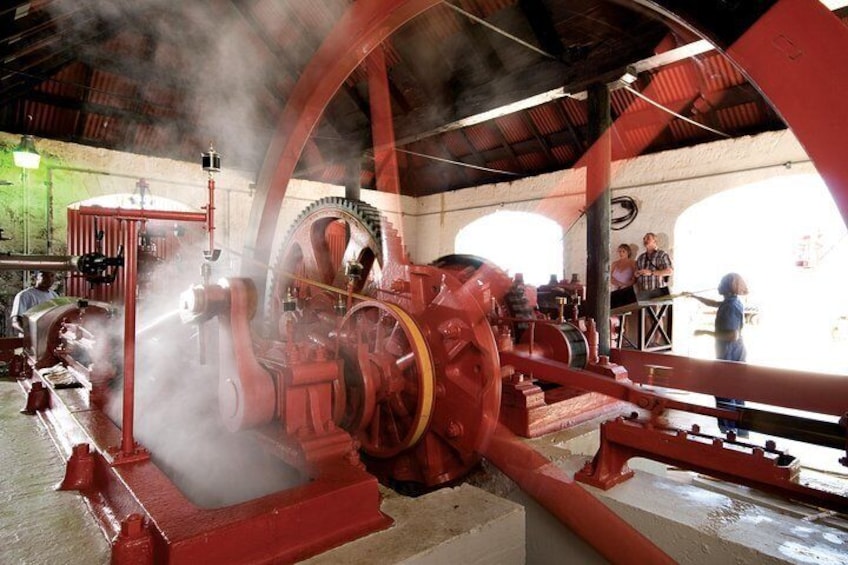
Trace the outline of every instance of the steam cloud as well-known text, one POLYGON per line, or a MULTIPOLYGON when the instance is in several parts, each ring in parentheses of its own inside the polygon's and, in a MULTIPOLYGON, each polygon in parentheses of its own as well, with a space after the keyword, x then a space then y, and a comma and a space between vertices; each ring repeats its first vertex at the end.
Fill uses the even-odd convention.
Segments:
MULTIPOLYGON (((297 472, 263 451, 249 433, 232 433, 223 428, 218 412, 217 395, 219 350, 207 350, 207 365, 200 365, 196 326, 182 324, 177 315, 177 298, 185 286, 169 288, 158 286, 154 294, 139 297, 136 352, 134 436, 139 443, 150 451, 154 461, 190 500, 201 507, 212 508, 238 503, 295 486, 299 481, 297 472)), ((107 407, 108 416, 121 425, 122 391, 116 388, 107 407)), ((216 322, 209 322, 208 332, 217 332, 216 322)), ((122 332, 123 324, 118 320, 118 326, 122 332)))

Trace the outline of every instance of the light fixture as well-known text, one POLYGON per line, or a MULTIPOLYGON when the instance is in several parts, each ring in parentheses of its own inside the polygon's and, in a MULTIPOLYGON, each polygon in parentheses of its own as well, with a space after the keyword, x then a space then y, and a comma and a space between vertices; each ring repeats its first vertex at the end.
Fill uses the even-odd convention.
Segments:
POLYGON ((35 141, 33 136, 26 134, 21 137, 21 142, 13 151, 13 157, 15 166, 25 169, 38 169, 41 158, 35 147, 35 141))

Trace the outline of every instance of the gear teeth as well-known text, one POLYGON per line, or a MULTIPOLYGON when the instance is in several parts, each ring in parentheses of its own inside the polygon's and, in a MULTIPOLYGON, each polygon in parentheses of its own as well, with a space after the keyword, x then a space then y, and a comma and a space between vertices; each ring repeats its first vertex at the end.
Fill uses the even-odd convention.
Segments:
MULTIPOLYGON (((380 212, 377 208, 363 201, 333 196, 319 199, 307 206, 297 217, 288 230, 283 243, 274 262, 269 289, 275 289, 278 281, 281 277, 280 272, 285 255, 288 249, 288 243, 309 217, 320 211, 331 210, 339 210, 366 228, 375 242, 380 244, 375 246, 377 253, 377 261, 383 266, 383 245, 385 244, 390 251, 392 257, 401 257, 406 258, 406 252, 401 242, 397 231, 392 225, 380 212)), ((269 300, 265 310, 269 318, 273 314, 271 301, 269 300)))
MULTIPOLYGON (((514 284, 504 297, 504 301, 509 311, 509 316, 513 318, 533 318, 533 312, 526 297, 522 286, 514 284)), ((525 322, 515 322, 514 327, 515 341, 518 342, 524 332, 529 328, 529 324, 525 322)))

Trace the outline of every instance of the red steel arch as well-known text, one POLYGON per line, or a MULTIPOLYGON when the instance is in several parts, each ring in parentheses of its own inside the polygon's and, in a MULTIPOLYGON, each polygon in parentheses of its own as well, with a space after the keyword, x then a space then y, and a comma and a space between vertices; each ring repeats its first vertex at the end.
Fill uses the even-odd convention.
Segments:
MULTIPOLYGON (((726 55, 740 67, 761 90, 797 136, 826 182, 843 217, 848 223, 848 163, 843 154, 843 135, 848 126, 848 108, 843 99, 848 90, 848 75, 843 54, 848 52, 848 31, 845 25, 818 0, 779 0, 724 51, 726 55)), ((260 173, 252 208, 242 271, 264 280, 264 266, 269 262, 278 216, 287 187, 306 142, 331 99, 346 79, 372 50, 401 26, 439 2, 435 0, 357 0, 324 41, 296 85, 279 121, 260 173)), ((634 4, 648 7, 665 17, 674 17, 673 12, 656 2, 633 0, 634 4)), ((705 37, 710 34, 679 18, 681 22, 705 37)))

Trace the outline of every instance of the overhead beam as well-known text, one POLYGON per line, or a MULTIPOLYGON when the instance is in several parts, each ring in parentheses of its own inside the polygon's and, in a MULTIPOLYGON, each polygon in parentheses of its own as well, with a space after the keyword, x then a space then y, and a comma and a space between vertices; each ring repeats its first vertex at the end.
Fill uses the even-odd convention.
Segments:
MULTIPOLYGON (((491 99, 491 92, 508 92, 512 101, 502 103, 494 108, 466 115, 437 127, 426 127, 431 120, 420 115, 396 119, 398 134, 397 145, 403 145, 433 136, 478 124, 507 115, 543 105, 555 100, 584 93, 588 84, 574 82, 562 87, 564 72, 561 65, 549 62, 541 62, 524 75, 533 75, 533 80, 525 81, 511 77, 501 81, 510 88, 500 88, 487 85, 486 92, 491 99), (523 85, 521 89, 515 90, 515 84, 523 85)), ((714 48, 705 40, 696 42, 638 61, 631 66, 639 72, 655 69, 667 65, 707 52, 714 48)), ((626 69, 620 68, 606 73, 598 81, 610 83, 611 89, 615 89, 616 83, 626 69)))

